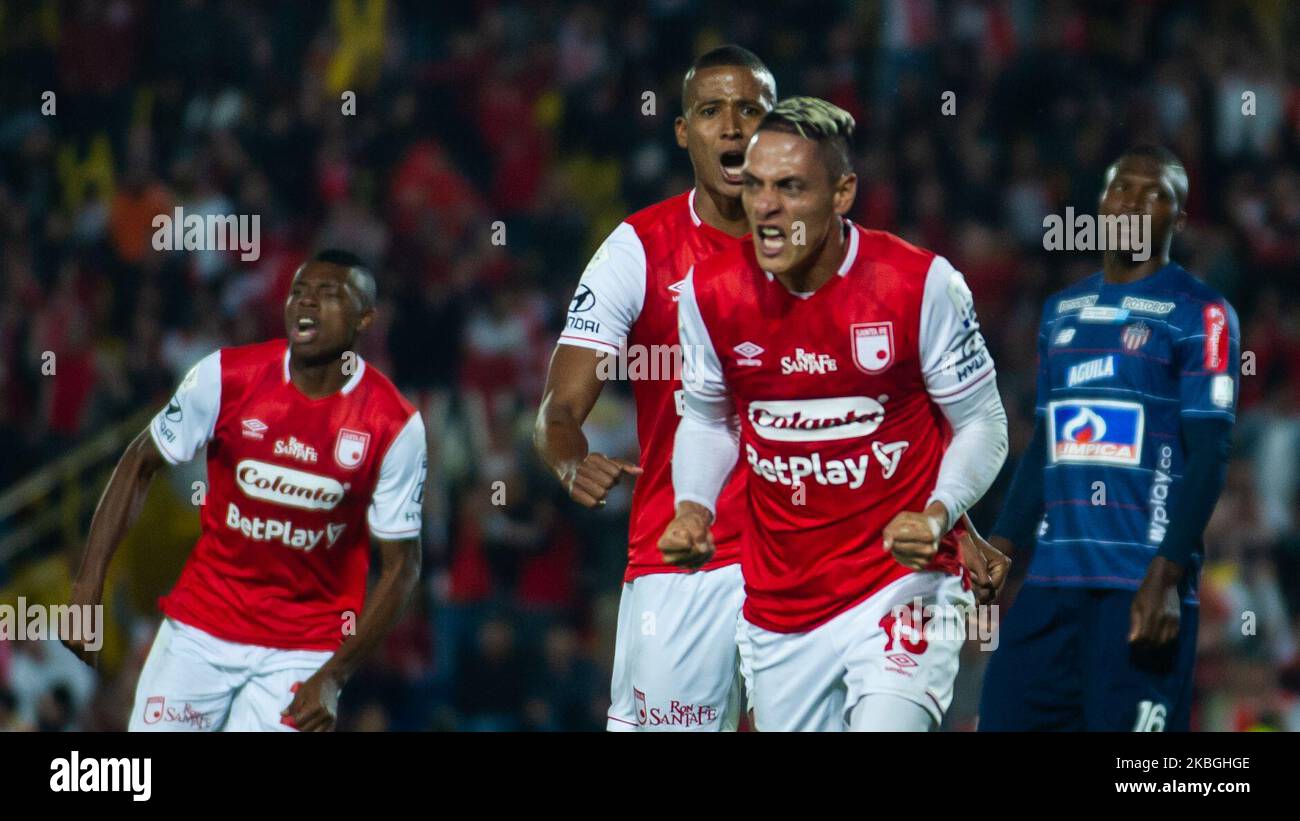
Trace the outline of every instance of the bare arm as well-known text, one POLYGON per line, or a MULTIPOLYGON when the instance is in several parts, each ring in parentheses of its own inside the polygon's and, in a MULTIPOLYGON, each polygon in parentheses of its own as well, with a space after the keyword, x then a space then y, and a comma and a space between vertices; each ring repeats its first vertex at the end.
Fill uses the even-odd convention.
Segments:
POLYGON ((538 452, 573 499, 588 508, 602 505, 607 494, 623 474, 639 475, 642 469, 627 460, 609 458, 600 453, 589 453, 587 440, 581 427, 598 398, 603 385, 598 372, 600 357, 609 355, 592 349, 562 344, 557 346, 551 361, 534 431, 534 443, 538 452))
POLYGON ((421 546, 419 537, 397 541, 377 541, 381 559, 380 577, 370 593, 357 625, 355 635, 345 640, 332 657, 310 678, 299 686, 290 705, 281 715, 301 731, 328 731, 334 729, 339 693, 343 686, 362 664, 384 641, 396 625, 411 600, 418 583, 421 565, 421 546))
MULTIPOLYGON (((92 520, 82 561, 72 587, 71 605, 100 605, 107 572, 116 549, 139 517, 153 476, 165 462, 146 427, 128 446, 119 461, 98 503, 92 520)), ((86 649, 84 638, 64 638, 64 644, 92 667, 97 663, 96 653, 86 649)))

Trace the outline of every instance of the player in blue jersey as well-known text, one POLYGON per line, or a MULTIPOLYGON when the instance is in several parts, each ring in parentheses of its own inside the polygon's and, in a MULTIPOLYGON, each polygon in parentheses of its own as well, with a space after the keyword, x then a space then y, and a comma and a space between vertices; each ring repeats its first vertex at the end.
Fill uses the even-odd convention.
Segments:
POLYGON ((1189 726, 1198 611, 1197 583, 1203 555, 1202 534, 1224 482, 1238 387, 1239 333, 1236 313, 1221 295, 1169 260, 1171 240, 1186 222, 1187 175, 1180 161, 1164 148, 1144 146, 1127 151, 1106 172, 1100 215, 1151 217, 1147 253, 1106 250, 1101 271, 1049 298, 1039 328, 1036 420, 1033 437, 1019 465, 988 543, 1009 555, 1036 542, 1022 590, 1002 620, 998 645, 985 675, 979 722, 980 730, 1186 730, 1189 726))

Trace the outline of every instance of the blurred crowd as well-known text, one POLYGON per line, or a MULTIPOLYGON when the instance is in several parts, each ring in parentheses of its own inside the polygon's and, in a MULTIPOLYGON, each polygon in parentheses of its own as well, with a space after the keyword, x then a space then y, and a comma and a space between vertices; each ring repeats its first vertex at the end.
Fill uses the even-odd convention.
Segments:
MULTIPOLYGON (((528 442, 547 362, 575 284, 591 252, 624 215, 691 186, 690 165, 671 137, 682 73, 697 53, 729 41, 749 47, 770 64, 781 94, 822 95, 858 120, 856 219, 947 255, 970 281, 1009 411, 1014 457, 974 518, 988 527, 1032 423, 1035 324, 1043 297, 1097 269, 1095 255, 1043 251, 1043 216, 1094 207, 1106 164, 1130 143, 1163 142, 1184 160, 1191 180, 1190 221, 1173 255, 1228 296, 1241 315, 1245 356, 1236 450, 1227 488, 1208 530, 1195 728, 1300 730, 1300 298, 1300 7, 1280 2, 1066 2, 1062 0, 899 0, 758 4, 665 0, 622 3, 354 1, 311 4, 189 0, 0 1, 0 491, 144 407, 160 407, 188 367, 211 350, 283 335, 281 308, 291 272, 313 249, 345 247, 374 262, 380 287, 379 317, 361 350, 418 405, 429 433, 424 579, 417 602, 381 652, 343 693, 342 729, 582 730, 603 728, 630 492, 624 488, 598 513, 568 503, 528 442), (260 214, 260 258, 217 251, 154 251, 152 217, 181 206, 187 214, 260 214)), ((108 602, 114 625, 98 678, 49 642, 0 642, 0 728, 122 728, 157 618, 154 597, 168 587, 198 528, 185 486, 175 476, 155 483, 181 501, 150 500, 149 543, 121 562, 108 602)), ((0 564, 0 597, 64 596, 80 545, 56 541, 0 564)), ((611 385, 586 426, 594 450, 636 458, 634 411, 626 385, 611 385)), ((947 723, 953 730, 973 727, 984 656, 971 646, 947 723)))

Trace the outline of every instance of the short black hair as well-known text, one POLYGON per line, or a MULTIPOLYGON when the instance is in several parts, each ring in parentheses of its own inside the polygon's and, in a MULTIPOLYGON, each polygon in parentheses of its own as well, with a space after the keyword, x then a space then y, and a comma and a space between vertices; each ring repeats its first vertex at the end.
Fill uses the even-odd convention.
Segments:
POLYGON ((354 253, 346 250, 334 248, 327 248, 317 252, 311 259, 315 261, 339 265, 343 267, 356 267, 368 270, 369 266, 361 257, 354 253))
POLYGON ((854 118, 847 111, 819 98, 807 96, 795 96, 781 101, 768 113, 760 123, 758 131, 775 131, 794 134, 817 143, 833 182, 853 172, 850 143, 856 126, 854 118))
POLYGON ((1185 209, 1189 190, 1188 176, 1184 165, 1179 157, 1171 150, 1161 145, 1153 144, 1140 144, 1129 147, 1108 167, 1105 176, 1105 182, 1108 186, 1118 164, 1125 158, 1134 157, 1149 158, 1171 172, 1179 209, 1185 209))
POLYGON ((727 44, 712 49, 699 56, 684 75, 681 90, 681 101, 683 113, 687 111, 688 85, 698 71, 710 68, 728 66, 739 66, 749 69, 768 89, 770 93, 769 105, 774 104, 776 100, 776 82, 772 73, 761 59, 751 51, 739 45, 727 44))
MULTIPOLYGON (((358 298, 363 312, 374 308, 377 298, 377 288, 375 278, 368 264, 358 254, 342 249, 329 248, 318 251, 307 262, 319 262, 336 265, 348 269, 348 283, 358 298)), ((295 280, 308 263, 304 263, 294 274, 295 280)))

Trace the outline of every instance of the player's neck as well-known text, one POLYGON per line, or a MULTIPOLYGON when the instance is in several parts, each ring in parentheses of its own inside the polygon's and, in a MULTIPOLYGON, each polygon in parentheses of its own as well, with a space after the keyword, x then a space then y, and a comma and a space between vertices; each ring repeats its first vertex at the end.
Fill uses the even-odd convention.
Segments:
POLYGON ((1144 261, 1135 263, 1124 259, 1116 252, 1107 251, 1103 259, 1103 281, 1108 284, 1129 284, 1145 278, 1155 273, 1169 263, 1170 259, 1167 248, 1163 254, 1144 261))
POLYGON ((791 270, 775 276, 787 290, 797 294, 809 294, 816 291, 834 277, 843 261, 846 253, 846 242, 847 224, 839 220, 839 230, 833 229, 827 232, 826 238, 810 263, 801 270, 791 270))
POLYGON ((697 183, 695 187, 694 207, 699 218, 705 223, 735 238, 740 238, 749 232, 748 222, 739 198, 725 197, 719 194, 709 192, 706 188, 697 183))
POLYGON ((298 390, 311 399, 320 399, 339 392, 350 378, 343 370, 343 357, 338 357, 314 363, 303 362, 291 354, 289 364, 290 381, 298 390))

